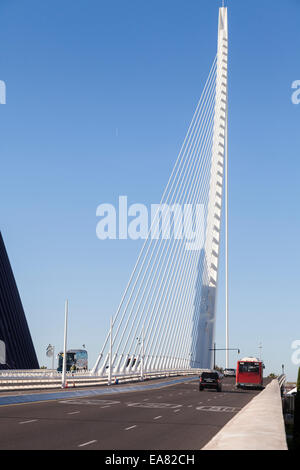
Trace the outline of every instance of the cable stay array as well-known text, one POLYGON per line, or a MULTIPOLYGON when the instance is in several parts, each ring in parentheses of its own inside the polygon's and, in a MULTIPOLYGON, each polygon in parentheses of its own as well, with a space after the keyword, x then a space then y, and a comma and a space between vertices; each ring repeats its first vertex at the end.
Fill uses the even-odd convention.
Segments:
POLYGON ((225 7, 220 11, 218 53, 213 62, 204 88, 182 146, 150 227, 148 236, 143 245, 117 310, 111 319, 111 325, 92 372, 99 375, 114 374, 128 374, 140 371, 151 371, 205 368, 210 366, 211 356, 209 350, 213 340, 215 316, 215 305, 220 239, 225 142, 227 123, 227 35, 225 7))

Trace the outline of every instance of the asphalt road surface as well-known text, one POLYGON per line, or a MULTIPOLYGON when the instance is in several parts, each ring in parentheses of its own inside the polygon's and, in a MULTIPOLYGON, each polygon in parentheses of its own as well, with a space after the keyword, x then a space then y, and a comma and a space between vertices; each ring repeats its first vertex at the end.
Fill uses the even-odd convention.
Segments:
POLYGON ((161 387, 156 389, 141 390, 136 386, 131 390, 121 393, 123 386, 112 393, 97 395, 97 391, 93 396, 66 398, 50 401, 0 406, 0 449, 49 449, 94 450, 98 449, 111 450, 199 450, 243 407, 259 392, 251 390, 243 391, 235 390, 233 378, 224 378, 222 394, 212 390, 199 392, 198 378, 186 382, 163 386, 165 380, 161 380, 161 387))

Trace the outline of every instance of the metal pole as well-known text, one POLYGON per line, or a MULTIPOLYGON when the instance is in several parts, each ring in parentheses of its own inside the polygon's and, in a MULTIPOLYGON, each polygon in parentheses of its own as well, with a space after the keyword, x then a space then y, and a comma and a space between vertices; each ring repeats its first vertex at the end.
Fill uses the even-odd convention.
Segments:
POLYGON ((259 346, 260 353, 259 354, 259 359, 262 360, 262 343, 260 343, 259 346))
POLYGON ((214 369, 215 371, 216 363, 216 343, 214 343, 214 369))
POLYGON ((113 324, 113 319, 111 316, 110 327, 110 342, 109 359, 109 366, 108 381, 108 385, 111 385, 112 381, 112 346, 113 342, 112 338, 113 324))
POLYGON ((141 347, 142 345, 141 358, 141 379, 143 382, 144 378, 144 326, 143 324, 142 331, 142 342, 141 347))
POLYGON ((64 337, 64 346, 63 359, 62 378, 62 388, 65 388, 66 386, 66 375, 67 355, 67 334, 68 314, 68 300, 66 300, 65 305, 65 318, 64 337))

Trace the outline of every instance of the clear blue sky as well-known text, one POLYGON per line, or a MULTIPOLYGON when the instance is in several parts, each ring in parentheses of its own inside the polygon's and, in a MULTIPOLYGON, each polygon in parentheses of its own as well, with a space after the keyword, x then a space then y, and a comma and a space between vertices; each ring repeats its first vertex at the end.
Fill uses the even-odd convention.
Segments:
MULTIPOLYGON (((222 1, 208 0, 111 0, 107 2, 100 0, 0 0, 0 77, 7 85, 7 105, 0 105, 1 135, 0 226, 13 268, 40 363, 51 366, 44 352, 49 342, 62 349, 64 301, 68 297, 70 304, 69 346, 74 348, 86 343, 93 364, 142 244, 132 241, 101 241, 96 238, 96 207, 103 202, 116 203, 119 195, 128 195, 129 202, 158 203, 178 153, 216 51, 218 8, 222 1)), ((297 368, 291 362, 291 342, 300 338, 299 212, 300 134, 300 107, 291 103, 291 82, 300 79, 300 0, 253 0, 249 2, 229 0, 230 51, 229 60, 230 125, 229 136, 230 173, 230 281, 231 339, 232 347, 240 347, 243 355, 257 355, 259 342, 263 342, 263 354, 268 372, 280 372, 283 362, 291 379, 295 378, 297 368)), ((219 347, 224 347, 224 259, 221 268, 216 341, 219 347)), ((224 364, 224 356, 221 352, 217 362, 224 364)), ((237 356, 233 353, 231 357, 233 366, 237 356)))

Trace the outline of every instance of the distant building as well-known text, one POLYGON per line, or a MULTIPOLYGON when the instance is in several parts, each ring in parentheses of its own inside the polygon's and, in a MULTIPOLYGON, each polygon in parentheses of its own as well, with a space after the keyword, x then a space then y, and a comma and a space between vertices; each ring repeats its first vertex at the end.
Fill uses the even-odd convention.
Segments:
POLYGON ((33 344, 23 308, 13 273, 2 237, 0 231, 0 333, 1 351, 0 358, 1 362, 5 362, 5 364, 0 364, 0 369, 37 369, 39 366, 35 350, 33 344), (6 358, 3 360, 3 355, 6 358))

